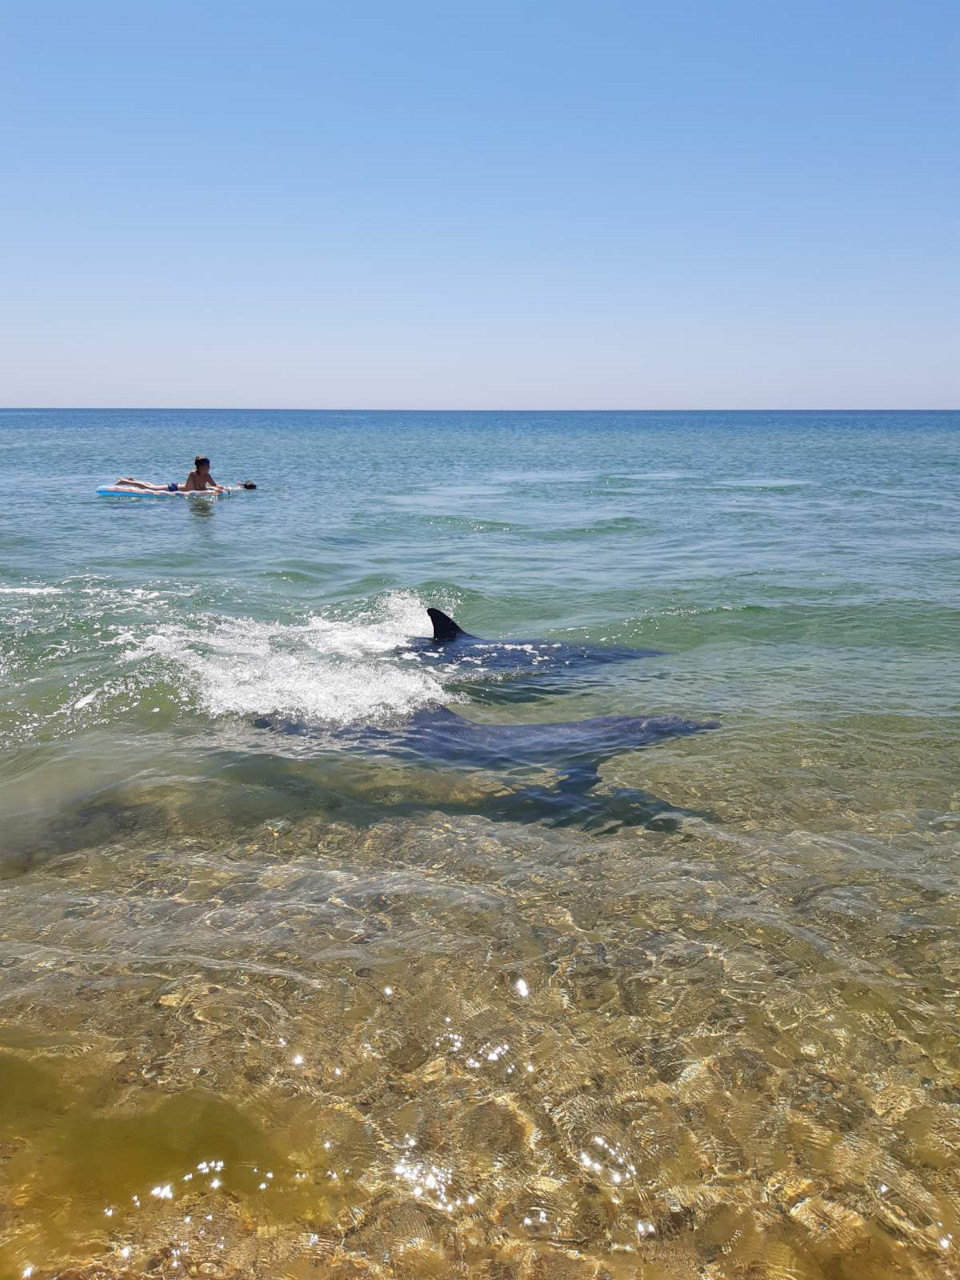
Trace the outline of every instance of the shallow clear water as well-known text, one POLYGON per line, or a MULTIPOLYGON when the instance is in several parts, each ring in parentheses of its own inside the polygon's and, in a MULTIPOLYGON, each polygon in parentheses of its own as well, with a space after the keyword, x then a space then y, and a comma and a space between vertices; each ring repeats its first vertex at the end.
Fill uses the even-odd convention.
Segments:
POLYGON ((959 416, 946 414, 436 414, 3 411, 0 444, 10 496, 0 515, 0 1274, 163 1273, 371 1276, 939 1276, 956 1274, 960 1148, 960 909, 959 416), (491 726, 672 713, 722 727, 603 759, 597 784, 570 792, 559 765, 532 758, 485 770, 346 745, 345 731, 394 728, 441 703, 491 726), (411 652, 432 603, 481 636, 658 648, 662 655, 600 667, 539 666, 519 676, 411 652), (98 499, 93 489, 125 473, 172 480, 201 449, 221 482, 254 477, 259 490, 216 501, 98 499), (264 718, 309 729, 290 736, 257 727, 264 718))

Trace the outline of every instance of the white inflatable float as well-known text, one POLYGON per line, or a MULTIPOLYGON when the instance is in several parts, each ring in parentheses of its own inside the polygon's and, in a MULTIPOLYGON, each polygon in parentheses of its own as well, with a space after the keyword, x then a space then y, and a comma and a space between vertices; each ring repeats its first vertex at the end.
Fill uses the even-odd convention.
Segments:
POLYGON ((96 492, 98 496, 108 497, 141 498, 164 498, 213 499, 230 496, 235 493, 244 491, 244 485, 225 486, 220 490, 197 490, 165 489, 149 490, 119 485, 105 485, 97 488, 96 492))

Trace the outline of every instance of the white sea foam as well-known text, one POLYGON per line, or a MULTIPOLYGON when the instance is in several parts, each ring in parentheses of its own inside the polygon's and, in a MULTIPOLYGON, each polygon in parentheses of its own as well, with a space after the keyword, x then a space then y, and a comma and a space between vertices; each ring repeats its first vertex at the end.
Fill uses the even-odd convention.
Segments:
POLYGON ((0 594, 35 596, 52 595, 57 595, 62 594, 62 589, 53 587, 16 587, 0 586, 0 594))
POLYGON ((126 654, 127 661, 159 658, 205 713, 214 716, 279 714, 332 725, 378 721, 393 715, 408 714, 425 705, 445 699, 442 686, 432 671, 411 667, 392 654, 404 641, 426 629, 424 608, 414 595, 396 592, 374 609, 349 616, 322 613, 295 624, 266 623, 247 618, 207 616, 190 623, 174 622, 159 625, 126 654))

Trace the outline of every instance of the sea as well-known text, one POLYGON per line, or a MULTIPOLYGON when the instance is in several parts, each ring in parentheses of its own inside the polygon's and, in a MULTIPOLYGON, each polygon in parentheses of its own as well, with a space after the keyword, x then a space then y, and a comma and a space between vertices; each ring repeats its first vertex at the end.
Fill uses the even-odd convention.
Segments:
POLYGON ((960 1276, 960 414, 942 412, 558 413, 2 410, 0 418, 0 1276, 75 1279, 175 1276, 542 1280, 844 1280, 960 1276), (409 724, 441 707, 485 727, 550 725, 603 717, 673 716, 718 727, 608 753, 578 789, 563 760, 525 750, 481 761, 390 750, 409 724), (444 610, 472 634, 546 658, 517 668, 446 661, 429 646, 428 606, 444 610), (181 482, 201 452, 218 481, 258 486, 220 499, 98 497, 119 476, 181 482), (552 645, 654 650, 619 663, 549 661, 552 645))

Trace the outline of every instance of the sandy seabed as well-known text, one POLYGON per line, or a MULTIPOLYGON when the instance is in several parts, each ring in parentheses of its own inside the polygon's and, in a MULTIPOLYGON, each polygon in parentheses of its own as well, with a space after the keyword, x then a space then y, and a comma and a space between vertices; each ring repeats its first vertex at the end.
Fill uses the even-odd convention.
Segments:
MULTIPOLYGON (((0 1260, 5 1274, 41 1279, 145 1276, 594 1278, 937 1278, 960 1274, 960 1060, 955 1023, 960 974, 960 797, 945 795, 938 811, 901 805, 878 814, 833 805, 801 831, 771 805, 759 830, 753 799, 729 777, 720 751, 707 779, 677 749, 645 767, 645 780, 691 811, 723 794, 717 821, 686 817, 675 831, 628 829, 600 837, 431 810, 390 814, 391 776, 380 778, 380 820, 358 824, 334 813, 254 823, 223 818, 197 833, 186 791, 173 785, 128 787, 91 801, 55 830, 56 855, 28 859, 0 886, 3 908, 0 1050, 0 1260)), ((445 801, 468 800, 474 782, 445 778, 445 801)))

